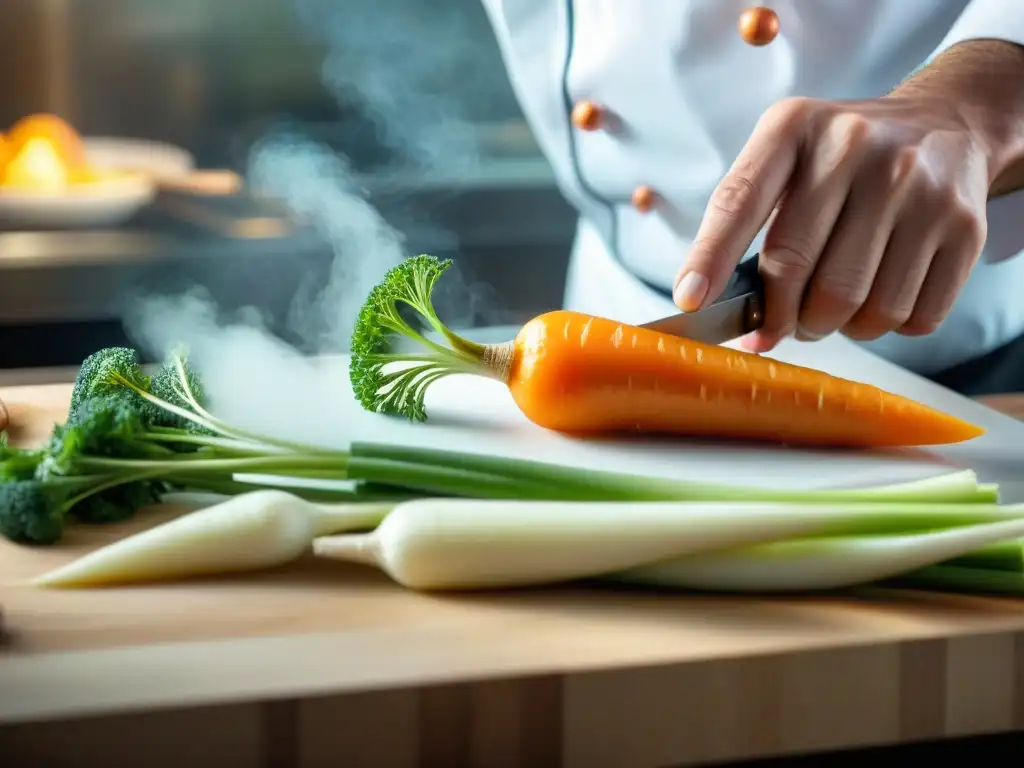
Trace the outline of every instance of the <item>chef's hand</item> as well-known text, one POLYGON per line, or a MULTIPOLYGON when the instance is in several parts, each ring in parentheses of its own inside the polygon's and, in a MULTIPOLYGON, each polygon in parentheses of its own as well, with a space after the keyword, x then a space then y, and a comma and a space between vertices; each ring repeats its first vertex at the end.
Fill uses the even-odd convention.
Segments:
POLYGON ((986 206, 989 184, 986 157, 953 103, 892 98, 850 103, 839 103, 800 98, 781 101, 764 114, 732 168, 716 189, 676 287, 675 300, 685 311, 716 297, 761 227, 771 218, 760 255, 760 269, 765 281, 765 327, 743 342, 754 351, 767 351, 789 334, 811 341, 838 331, 857 339, 873 339, 893 330, 905 334, 926 334, 935 330, 946 316, 980 254, 986 233, 986 206))
POLYGON ((986 204, 994 174, 992 146, 967 115, 978 116, 941 89, 917 88, 898 89, 883 99, 841 103, 802 98, 785 99, 765 112, 731 169, 714 191, 692 249, 676 280, 675 303, 688 312, 715 300, 757 233, 768 223, 759 263, 766 287, 764 328, 742 341, 751 351, 766 352, 789 334, 812 341, 837 331, 864 341, 892 331, 908 335, 930 334, 942 323, 978 258, 986 238, 986 204))

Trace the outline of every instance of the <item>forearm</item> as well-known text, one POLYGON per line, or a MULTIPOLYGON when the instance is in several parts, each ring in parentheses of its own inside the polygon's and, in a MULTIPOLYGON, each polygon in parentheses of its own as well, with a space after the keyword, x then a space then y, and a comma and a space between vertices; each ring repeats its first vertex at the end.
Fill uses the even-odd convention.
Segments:
POLYGON ((984 149, 989 165, 990 197, 996 197, 1024 188, 1024 46, 1001 40, 984 39, 964 41, 947 49, 890 94, 895 97, 934 98, 955 106, 984 149))

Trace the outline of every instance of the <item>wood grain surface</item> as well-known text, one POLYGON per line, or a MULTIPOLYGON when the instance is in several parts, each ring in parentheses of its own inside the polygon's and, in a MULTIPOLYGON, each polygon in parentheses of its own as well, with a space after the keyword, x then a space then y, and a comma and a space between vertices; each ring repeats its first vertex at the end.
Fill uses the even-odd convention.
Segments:
MULTIPOLYGON (((121 535, 180 512, 162 507, 120 527, 75 529, 64 546, 41 550, 0 545, 0 598, 9 631, 0 658, 0 758, 15 757, 14 765, 281 766, 562 766, 573 767, 686 765, 1024 729, 1024 603, 1007 600, 875 589, 840 595, 779 599, 726 598, 572 587, 470 596, 425 596, 402 590, 371 569, 309 559, 272 573, 116 590, 45 591, 28 588, 23 580, 121 535)), ((37 444, 65 412, 68 386, 4 390, 18 441, 37 444)))
POLYGON ((1024 394, 1006 394, 1002 395, 994 395, 975 398, 980 402, 991 408, 1018 419, 1024 420, 1024 394))

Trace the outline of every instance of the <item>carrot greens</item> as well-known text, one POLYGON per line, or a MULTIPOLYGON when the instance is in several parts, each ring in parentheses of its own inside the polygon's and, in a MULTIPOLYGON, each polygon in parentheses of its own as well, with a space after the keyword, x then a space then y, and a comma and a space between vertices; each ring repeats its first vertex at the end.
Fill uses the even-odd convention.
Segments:
POLYGON ((425 421, 427 417, 424 401, 427 388, 441 377, 461 373, 494 376, 494 371, 487 361, 490 347, 467 340, 448 328, 438 317, 432 299, 435 286, 452 262, 427 255, 420 255, 406 260, 389 271, 380 283, 372 289, 360 311, 351 341, 350 379, 357 399, 367 410, 403 416, 415 421, 425 421), (425 324, 447 341, 448 347, 428 339, 400 314, 402 306, 411 309, 421 324, 425 324), (415 352, 403 352, 396 348, 395 341, 413 341, 418 348, 415 352))

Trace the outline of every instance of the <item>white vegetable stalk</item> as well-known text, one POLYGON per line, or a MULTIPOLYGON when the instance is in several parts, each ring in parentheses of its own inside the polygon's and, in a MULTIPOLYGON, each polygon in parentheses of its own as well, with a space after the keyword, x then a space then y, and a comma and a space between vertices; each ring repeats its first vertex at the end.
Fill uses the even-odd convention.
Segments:
POLYGON ((666 588, 753 593, 814 591, 847 588, 892 578, 968 554, 983 547, 1021 536, 1024 532, 1024 519, 953 528, 936 532, 906 535, 824 538, 777 542, 726 551, 705 553, 643 566, 607 576, 613 581, 666 588))
POLYGON ((35 585, 49 587, 76 587, 148 582, 261 569, 283 565, 306 553, 315 537, 343 531, 364 530, 377 526, 394 505, 389 503, 328 504, 312 503, 282 491, 260 490, 236 496, 223 503, 201 509, 102 548, 34 580, 35 585))
POLYGON ((835 535, 943 527, 944 518, 952 525, 989 520, 1024 518, 1024 508, 971 505, 876 503, 848 504, 811 504, 704 502, 591 502, 489 501, 465 499, 422 499, 399 503, 373 533, 319 538, 312 543, 315 555, 376 566, 405 587, 422 590, 479 589, 534 585, 598 576, 676 557, 802 536, 829 534, 835 535))

